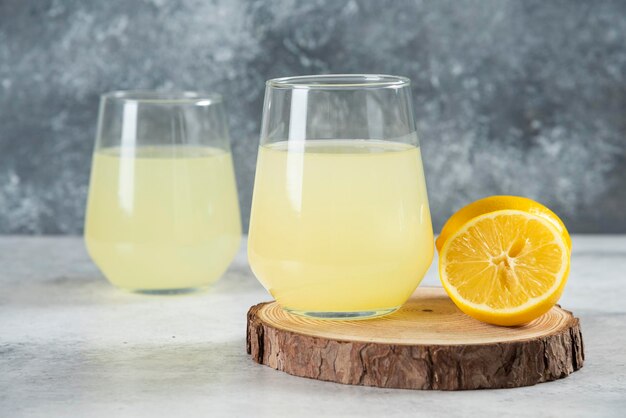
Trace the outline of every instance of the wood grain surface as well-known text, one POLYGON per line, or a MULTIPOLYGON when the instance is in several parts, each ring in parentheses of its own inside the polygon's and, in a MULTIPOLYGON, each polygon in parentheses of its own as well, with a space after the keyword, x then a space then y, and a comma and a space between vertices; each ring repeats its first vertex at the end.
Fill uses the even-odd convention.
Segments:
POLYGON ((282 310, 276 302, 256 304, 248 311, 247 340, 247 351, 256 362, 293 375, 339 383, 390 388, 452 390, 491 388, 507 388, 532 385, 565 377, 582 367, 584 358, 582 336, 578 320, 571 313, 557 306, 543 316, 528 324, 517 327, 500 327, 477 321, 459 311, 442 289, 425 287, 418 289, 407 303, 396 312, 388 316, 367 320, 320 320, 290 314, 282 310))

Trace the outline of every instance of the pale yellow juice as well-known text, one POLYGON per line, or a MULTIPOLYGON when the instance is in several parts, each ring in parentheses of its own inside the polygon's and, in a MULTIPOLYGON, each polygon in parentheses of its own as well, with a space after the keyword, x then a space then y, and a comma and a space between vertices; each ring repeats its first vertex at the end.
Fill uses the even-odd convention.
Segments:
POLYGON ((396 308, 405 302, 421 281, 433 258, 433 235, 420 151, 418 147, 396 142, 367 140, 314 140, 297 143, 280 142, 262 146, 259 151, 249 234, 248 257, 254 273, 284 309, 302 312, 351 312, 374 311, 396 308))
POLYGON ((198 287, 216 281, 229 265, 240 244, 241 229, 231 153, 216 148, 183 146, 147 146, 134 149, 115 148, 101 149, 94 154, 85 230, 86 244, 91 257, 108 279, 117 286, 133 290, 162 290, 198 287))

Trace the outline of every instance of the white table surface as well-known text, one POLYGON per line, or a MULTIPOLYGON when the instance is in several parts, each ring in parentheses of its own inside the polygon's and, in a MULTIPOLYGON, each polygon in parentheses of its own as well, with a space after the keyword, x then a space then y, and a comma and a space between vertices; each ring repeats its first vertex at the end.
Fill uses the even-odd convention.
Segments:
MULTIPOLYGON (((122 416, 145 417, 174 416, 373 417, 408 416, 445 417, 506 416, 559 417, 626 416, 626 236, 575 236, 570 279, 560 303, 581 318, 586 357, 583 369, 564 379, 527 388, 457 392, 393 390, 335 384, 294 377, 254 363, 245 352, 245 327, 247 307, 271 298, 249 272, 243 248, 224 277, 208 291, 178 296, 150 296, 122 292, 108 284, 87 256, 80 237, 0 237, 0 417, 45 416, 100 417, 122 416)), ((438 285, 436 270, 432 267, 422 285, 438 285)))

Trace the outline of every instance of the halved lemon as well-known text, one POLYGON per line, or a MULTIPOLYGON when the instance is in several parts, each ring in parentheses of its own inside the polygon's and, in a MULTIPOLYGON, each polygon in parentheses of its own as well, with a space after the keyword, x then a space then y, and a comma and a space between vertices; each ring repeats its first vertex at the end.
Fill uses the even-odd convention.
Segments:
POLYGON ((544 206, 529 199, 507 196, 495 196, 474 203, 460 210, 446 224, 437 242, 439 253, 439 273, 444 288, 456 305, 465 313, 484 322, 501 325, 520 325, 531 321, 548 311, 559 300, 566 282, 570 266, 571 240, 561 220, 544 206))

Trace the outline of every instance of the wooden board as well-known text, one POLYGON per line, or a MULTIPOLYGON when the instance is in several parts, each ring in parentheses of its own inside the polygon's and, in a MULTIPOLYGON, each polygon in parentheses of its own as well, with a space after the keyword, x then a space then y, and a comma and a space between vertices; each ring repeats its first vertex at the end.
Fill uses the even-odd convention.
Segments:
POLYGON ((578 320, 571 313, 556 306, 549 312, 529 324, 518 327, 499 327, 477 321, 459 311, 442 288, 420 288, 402 308, 388 316, 367 320, 321 320, 292 315, 282 310, 276 302, 257 304, 248 311, 247 340, 247 351, 256 362, 293 375, 339 383, 390 388, 452 390, 491 388, 507 388, 532 385, 565 377, 582 367, 584 358, 582 336, 578 320))

